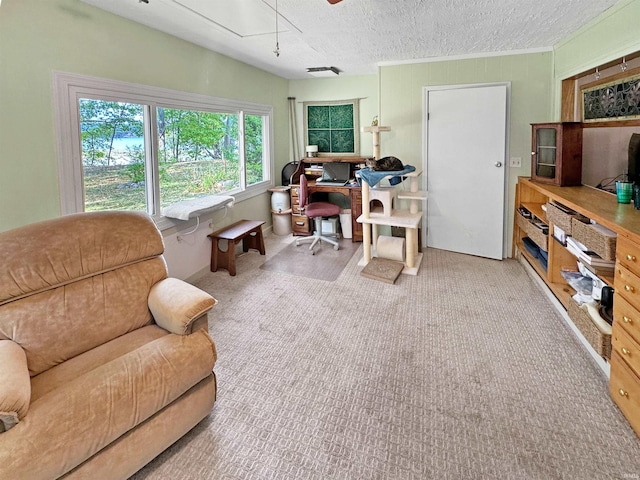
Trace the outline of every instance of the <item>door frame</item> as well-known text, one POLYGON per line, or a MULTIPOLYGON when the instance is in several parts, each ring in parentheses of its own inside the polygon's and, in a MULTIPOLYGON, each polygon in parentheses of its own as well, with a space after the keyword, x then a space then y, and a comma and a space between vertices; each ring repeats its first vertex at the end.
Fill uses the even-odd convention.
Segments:
MULTIPOLYGON (((422 158, 422 162, 423 178, 422 183, 425 190, 427 190, 428 180, 428 110, 429 92, 436 91, 459 89, 469 89, 496 86, 506 86, 505 140, 503 165, 505 169, 503 191, 503 239, 502 258, 508 258, 508 214, 509 210, 508 199, 510 172, 509 160, 510 156, 510 135, 511 113, 510 107, 511 99, 511 82, 491 82, 489 83, 457 84, 453 85, 423 86, 422 99, 422 143, 423 147, 422 158)), ((426 208, 423 210, 422 221, 423 230, 428 224, 428 198, 426 208)), ((427 232, 425 231, 422 236, 422 247, 427 247, 427 232)))

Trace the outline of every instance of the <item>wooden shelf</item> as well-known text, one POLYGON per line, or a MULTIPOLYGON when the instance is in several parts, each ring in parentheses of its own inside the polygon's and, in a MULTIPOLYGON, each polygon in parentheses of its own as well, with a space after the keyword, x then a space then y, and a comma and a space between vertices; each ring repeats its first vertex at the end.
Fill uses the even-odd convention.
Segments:
POLYGON ((547 285, 565 308, 568 308, 569 303, 574 301, 572 298, 576 291, 567 284, 549 282, 547 285))
MULTIPOLYGON (((640 274, 640 267, 637 258, 640 254, 640 214, 632 204, 619 204, 614 194, 586 186, 569 186, 561 187, 533 181, 529 178, 520 178, 516 187, 516 206, 526 206, 535 216, 535 205, 545 202, 555 201, 617 233, 617 266, 613 275, 597 275, 603 282, 610 286, 617 282, 628 287, 616 289, 613 310, 613 326, 609 334, 599 326, 601 320, 588 316, 581 318, 581 312, 576 313, 574 298, 575 292, 562 275, 563 269, 577 269, 578 258, 551 235, 549 242, 548 271, 544 271, 537 261, 523 247, 522 238, 527 232, 516 222, 520 217, 514 216, 514 234, 513 239, 514 251, 525 265, 532 265, 528 271, 537 275, 564 308, 563 317, 603 371, 610 376, 610 395, 630 422, 635 431, 640 435, 640 418, 635 407, 627 402, 627 392, 640 392, 640 370, 628 369, 629 363, 626 349, 638 343, 640 332, 635 326, 629 331, 628 318, 640 318, 640 296, 632 283, 640 274)), ((554 227, 550 225, 551 234, 554 227)), ((516 207, 515 215, 519 215, 516 207)))
POLYGON ((520 204, 534 215, 546 223, 547 222, 546 213, 542 208, 542 203, 536 203, 526 202, 520 204))
POLYGON ((545 271, 538 259, 533 257, 524 247, 524 245, 520 244, 519 247, 520 254, 525 258, 532 267, 542 278, 546 280, 547 275, 547 271, 545 271))
POLYGON ((599 223, 621 235, 630 239, 635 243, 640 243, 640 211, 635 210, 633 204, 618 204, 616 195, 593 187, 587 186, 560 187, 532 181, 528 178, 519 178, 520 183, 530 191, 536 191, 550 199, 554 200, 579 213, 599 223))
POLYGON ((366 163, 367 157, 352 156, 344 157, 328 156, 324 156, 320 155, 316 157, 305 157, 301 159, 300 164, 312 164, 331 163, 336 162, 358 164, 362 163, 362 164, 366 163))
POLYGON ((523 245, 518 245, 519 252, 526 260, 535 271, 545 282, 545 283, 560 302, 566 309, 568 307, 569 301, 573 301, 571 297, 576 294, 575 290, 565 283, 547 281, 549 271, 545 271, 538 259, 533 257, 524 247, 523 245))

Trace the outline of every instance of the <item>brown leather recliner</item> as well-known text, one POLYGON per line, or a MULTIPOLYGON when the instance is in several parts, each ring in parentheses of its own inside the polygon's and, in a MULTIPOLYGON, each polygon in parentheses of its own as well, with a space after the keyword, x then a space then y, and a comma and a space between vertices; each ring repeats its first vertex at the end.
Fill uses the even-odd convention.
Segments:
POLYGON ((216 359, 215 346, 207 331, 207 313, 216 302, 210 295, 180 280, 167 277, 161 234, 149 216, 132 212, 94 212, 71 215, 0 233, 0 478, 50 479, 63 478, 119 479, 128 477, 181 437, 209 413, 215 401, 216 385, 212 370, 216 359))

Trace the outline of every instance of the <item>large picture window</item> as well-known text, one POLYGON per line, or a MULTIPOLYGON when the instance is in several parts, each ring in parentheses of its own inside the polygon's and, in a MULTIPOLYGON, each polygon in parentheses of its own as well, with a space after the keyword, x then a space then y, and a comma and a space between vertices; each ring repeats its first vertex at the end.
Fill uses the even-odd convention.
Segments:
POLYGON ((163 208, 180 201, 218 193, 232 194, 238 199, 264 192, 272 183, 272 166, 270 144, 271 107, 244 103, 173 91, 73 75, 59 74, 54 78, 60 141, 61 189, 63 213, 96 210, 142 210, 159 217, 163 208))

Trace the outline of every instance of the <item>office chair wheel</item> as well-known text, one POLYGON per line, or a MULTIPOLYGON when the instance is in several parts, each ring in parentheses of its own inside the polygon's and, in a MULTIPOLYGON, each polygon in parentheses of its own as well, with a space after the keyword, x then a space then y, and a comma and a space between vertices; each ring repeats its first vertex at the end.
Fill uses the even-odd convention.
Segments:
POLYGON ((315 253, 315 250, 312 250, 311 253, 311 255, 315 255, 316 251, 315 253))
POLYGON ((337 245, 336 245, 332 248, 334 248, 334 250, 338 251, 339 250, 339 246, 337 245))

